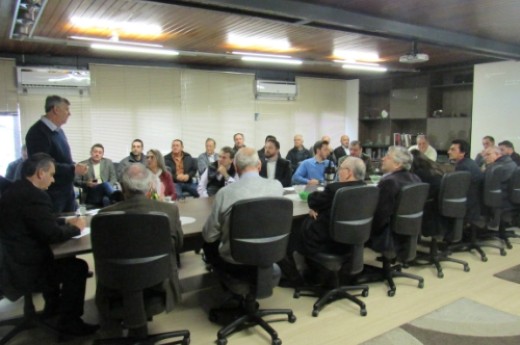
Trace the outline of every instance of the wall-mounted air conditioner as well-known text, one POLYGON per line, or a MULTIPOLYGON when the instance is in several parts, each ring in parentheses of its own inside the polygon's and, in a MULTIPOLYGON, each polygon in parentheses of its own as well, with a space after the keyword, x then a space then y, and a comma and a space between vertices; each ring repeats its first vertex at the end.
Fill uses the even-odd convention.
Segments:
POLYGON ((66 88, 81 89, 87 89, 90 85, 90 72, 87 70, 59 69, 55 68, 37 67, 17 67, 17 76, 18 88, 23 90, 30 88, 58 88, 62 89, 66 88))
POLYGON ((258 80, 255 80, 255 96, 257 99, 278 100, 294 100, 297 94, 297 86, 295 82, 289 81, 258 80))

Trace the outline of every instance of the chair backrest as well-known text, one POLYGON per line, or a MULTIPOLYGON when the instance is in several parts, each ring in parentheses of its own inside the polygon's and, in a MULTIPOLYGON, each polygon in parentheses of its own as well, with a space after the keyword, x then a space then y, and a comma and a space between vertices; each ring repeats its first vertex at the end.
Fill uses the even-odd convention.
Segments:
POLYGON ((510 201, 514 204, 520 204, 520 167, 518 167, 514 172, 510 180, 510 193, 509 198, 510 196, 510 201))
POLYGON ((443 236, 451 242, 458 242, 462 239, 464 219, 467 207, 467 195, 471 182, 471 174, 467 171, 453 171, 445 174, 441 181, 438 200, 438 205, 439 215, 437 221, 440 230, 439 234, 443 236))
POLYGON ((355 274, 362 271, 364 262, 364 243, 369 240, 371 229, 373 216, 378 202, 379 194, 379 188, 376 186, 354 186, 342 188, 335 193, 331 211, 330 232, 331 238, 336 242, 350 245, 351 258, 350 261, 350 273, 355 274))
POLYGON ((504 172, 503 167, 496 164, 492 164, 486 168, 484 180, 483 191, 483 199, 484 205, 493 208, 497 208, 501 207, 502 203, 502 192, 501 188, 502 176, 504 172))
POLYGON ((169 217, 164 213, 159 212, 137 213, 117 211, 98 214, 91 219, 91 237, 93 254, 95 263, 96 277, 98 283, 106 287, 123 291, 137 291, 159 284, 171 275, 171 256, 173 252, 170 232, 169 217))
POLYGON ((438 199, 438 204, 439 214, 442 216, 452 218, 464 218, 466 211, 467 193, 471 183, 471 174, 467 171, 453 171, 445 174, 442 179, 441 182, 438 199))
POLYGON ((424 205, 428 197, 429 185, 426 183, 412 183, 401 188, 394 213, 392 217, 391 226, 393 233, 399 235, 399 246, 402 248, 399 252, 400 259, 404 261, 412 260, 416 254, 417 241, 421 228, 424 205))
POLYGON ((240 263, 258 267, 257 276, 257 297, 268 297, 272 292, 272 274, 273 264, 285 257, 292 224, 293 203, 290 199, 279 197, 263 197, 239 201, 233 204, 230 217, 230 252, 233 259, 240 263))

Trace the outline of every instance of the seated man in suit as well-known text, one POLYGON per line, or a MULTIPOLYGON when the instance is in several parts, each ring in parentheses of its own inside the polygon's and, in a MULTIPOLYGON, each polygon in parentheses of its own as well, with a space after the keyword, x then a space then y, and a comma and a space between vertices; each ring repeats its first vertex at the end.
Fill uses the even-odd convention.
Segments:
POLYGON ((55 167, 53 158, 45 153, 35 153, 24 162, 22 168, 22 179, 14 182, 0 201, 0 240, 4 251, 3 256, 4 260, 0 278, 3 294, 14 301, 26 293, 42 291, 45 302, 43 315, 48 325, 63 333, 80 336, 94 333, 98 327, 84 323, 82 319, 85 290, 88 268, 85 261, 72 257, 55 260, 49 244, 63 242, 81 233, 85 226, 84 218, 77 217, 69 218, 65 221, 56 219, 50 197, 45 191, 54 181, 55 167))
POLYGON ((221 149, 219 156, 218 161, 211 163, 201 176, 197 189, 200 197, 207 197, 215 195, 222 187, 234 182, 237 178, 233 162, 234 156, 234 152, 232 148, 228 146, 226 146, 221 149))
MULTIPOLYGON (((175 204, 166 203, 156 200, 148 199, 145 194, 154 186, 155 178, 151 171, 143 165, 139 163, 134 163, 124 168, 122 173, 121 182, 125 200, 118 203, 102 209, 100 213, 116 211, 127 211, 144 212, 153 211, 166 213, 170 221, 170 230, 172 242, 172 246, 177 254, 181 250, 183 243, 183 233, 180 221, 179 210, 175 204)), ((98 284, 96 292, 96 304, 99 311, 102 328, 106 336, 113 336, 112 332, 120 332, 119 325, 115 324, 107 316, 109 312, 110 299, 118 296, 118 293, 102 286, 98 284)), ((175 303, 181 301, 181 290, 177 270, 176 255, 171 255, 172 265, 172 272, 169 280, 154 288, 166 292, 166 311, 171 311, 175 303)), ((141 329, 132 329, 133 336, 142 336, 146 330, 146 326, 141 329)))
POLYGON ((340 137, 340 141, 341 145, 335 148, 333 152, 335 162, 338 163, 340 159, 340 158, 348 156, 351 154, 350 151, 349 144, 350 146, 350 139, 348 135, 343 135, 340 137))
POLYGON ((279 181, 262 178, 259 174, 261 168, 261 164, 256 151, 252 148, 246 147, 241 149, 236 153, 234 161, 235 168, 240 178, 237 182, 231 184, 219 190, 215 197, 211 214, 208 218, 203 228, 202 233, 204 241, 203 247, 207 262, 217 269, 233 275, 244 276, 256 276, 256 269, 253 269, 249 266, 240 264, 234 261, 230 254, 229 231, 229 220, 232 207, 234 203, 241 200, 262 197, 282 197, 284 192, 282 185, 279 181))
POLYGON ((373 218, 371 236, 371 247, 377 251, 382 251, 386 249, 390 241, 391 234, 389 226, 396 206, 398 196, 402 188, 408 184, 421 182, 420 178, 414 174, 409 172, 411 168, 413 159, 411 154, 406 148, 398 146, 391 146, 382 160, 382 170, 385 174, 381 179, 378 185, 380 192, 378 204, 373 218))
POLYGON ((102 144, 96 143, 91 148, 90 155, 92 156, 87 160, 80 162, 89 167, 86 175, 76 175, 75 180, 75 184, 83 188, 84 194, 86 192, 85 203, 103 207, 110 205, 110 197, 114 191, 114 187, 118 183, 115 169, 111 160, 104 158, 104 148, 102 144))
POLYGON ((291 186, 291 171, 290 162, 280 157, 279 153, 280 147, 279 142, 275 139, 267 139, 264 149, 264 160, 262 160, 262 167, 260 171, 260 176, 265 177, 269 179, 275 179, 281 182, 283 187, 287 187, 291 186))
MULTIPOLYGON (((350 152, 350 156, 356 157, 362 159, 366 167, 365 180, 370 180, 370 175, 374 174, 375 172, 374 166, 373 166, 371 158, 368 154, 363 153, 363 148, 360 142, 356 140, 350 142, 350 147, 349 145, 350 152)), ((345 156, 338 160, 338 166, 340 166, 343 161, 347 156, 345 156)))
POLYGON ((467 198, 466 221, 474 221, 479 219, 481 212, 480 203, 482 188, 483 175, 477 163, 469 157, 469 152, 470 148, 469 143, 464 140, 456 139, 452 141, 452 142, 448 152, 449 158, 455 165, 455 171, 468 171, 471 175, 471 183, 468 191, 467 198))
POLYGON ((205 152, 200 154, 197 159, 197 163, 199 176, 202 176, 205 171, 209 165, 217 161, 219 156, 215 151, 216 145, 216 141, 211 138, 207 138, 205 144, 205 152))
POLYGON ((334 242, 330 237, 330 233, 329 229, 331 208, 336 192, 340 189, 346 187, 364 185, 365 169, 365 165, 361 159, 356 157, 348 156, 343 161, 338 170, 338 176, 339 182, 328 184, 322 192, 314 192, 310 194, 308 198, 309 212, 309 217, 306 218, 301 226, 292 229, 287 251, 287 257, 279 264, 289 284, 287 285, 301 286, 302 280, 296 269, 293 254, 296 250, 304 256, 311 256, 317 253, 325 251, 337 251, 345 252, 346 248, 344 245, 334 242))

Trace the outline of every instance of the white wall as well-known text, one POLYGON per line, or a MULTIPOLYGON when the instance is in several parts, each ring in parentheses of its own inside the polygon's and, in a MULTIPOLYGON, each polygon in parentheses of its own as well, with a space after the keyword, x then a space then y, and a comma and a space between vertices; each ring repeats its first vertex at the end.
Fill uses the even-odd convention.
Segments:
POLYGON ((473 104, 471 152, 473 157, 482 150, 481 138, 486 135, 490 135, 494 137, 497 143, 504 140, 509 140, 514 143, 516 151, 520 151, 520 62, 512 61, 501 62, 476 65, 474 73, 473 104))
POLYGON ((105 146, 105 157, 118 161, 127 155, 133 138, 141 138, 145 144, 145 149, 157 148, 164 152, 169 152, 172 139, 181 138, 184 142, 186 151, 196 156, 203 152, 205 139, 212 136, 217 142, 217 148, 227 145, 233 145, 232 135, 237 132, 244 132, 246 145, 258 148, 263 147, 265 135, 274 134, 281 143, 281 153, 284 157, 293 144, 292 139, 295 134, 303 134, 306 147, 310 147, 324 134, 331 136, 333 146, 338 146, 340 136, 345 133, 357 139, 358 82, 317 78, 297 77, 298 93, 295 101, 278 101, 256 100, 253 91, 254 75, 245 73, 232 73, 175 68, 91 64, 90 68, 92 83, 90 91, 81 95, 58 90, 31 90, 26 94, 18 94, 18 101, 20 105, 22 139, 30 126, 43 114, 43 106, 46 95, 57 93, 71 100, 72 116, 64 127, 70 142, 74 160, 88 159, 90 146, 98 142, 105 146))

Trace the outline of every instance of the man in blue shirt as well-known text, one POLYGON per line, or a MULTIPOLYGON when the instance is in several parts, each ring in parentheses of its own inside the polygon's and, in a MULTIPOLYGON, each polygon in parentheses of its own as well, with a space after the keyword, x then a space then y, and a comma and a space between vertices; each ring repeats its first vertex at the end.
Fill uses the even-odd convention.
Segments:
MULTIPOLYGON (((314 157, 305 160, 301 162, 293 176, 292 180, 293 184, 297 184, 318 185, 324 181, 324 177, 325 169, 329 166, 329 162, 327 158, 330 154, 329 142, 320 140, 315 143, 313 148, 314 152, 314 157)), ((330 161, 331 166, 335 165, 330 161)))

